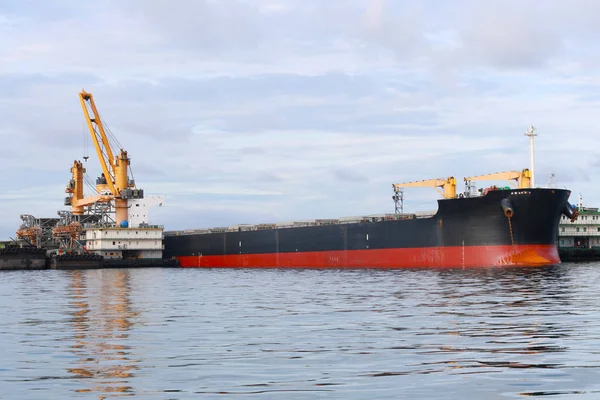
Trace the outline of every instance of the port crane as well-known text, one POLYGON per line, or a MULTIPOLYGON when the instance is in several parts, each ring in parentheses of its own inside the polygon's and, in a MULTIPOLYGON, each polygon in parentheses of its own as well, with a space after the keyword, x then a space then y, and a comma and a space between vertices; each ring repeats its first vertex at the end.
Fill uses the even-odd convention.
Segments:
POLYGON ((393 184, 392 187, 396 193, 400 192, 401 188, 410 187, 433 187, 441 193, 445 199, 456 198, 456 178, 452 177, 417 181, 402 183, 393 184))
POLYGON ((526 168, 521 171, 506 171, 482 175, 469 177, 465 177, 464 180, 467 187, 470 187, 472 181, 485 180, 507 180, 514 186, 522 189, 531 187, 531 174, 529 169, 526 168))
POLYGON ((75 160, 71 169, 72 177, 65 191, 70 196, 65 199, 65 205, 71 205, 73 215, 83 215, 85 207, 100 202, 108 203, 114 199, 114 195, 110 194, 98 195, 87 197, 84 196, 84 175, 86 171, 81 162, 77 160, 75 160))
POLYGON ((135 182, 129 179, 128 172, 130 165, 130 160, 126 151, 121 148, 119 153, 116 157, 97 109, 92 94, 83 90, 78 94, 84 115, 102 170, 102 174, 96 181, 96 189, 97 195, 85 197, 83 191, 85 169, 80 161, 75 160, 71 169, 72 177, 65 191, 69 194, 64 205, 71 205, 73 215, 82 215, 85 207, 99 203, 109 203, 114 200, 115 210, 115 221, 118 226, 126 227, 128 223, 128 199, 143 199, 143 189, 135 189, 135 182))
POLYGON ((79 160, 75 160, 71 168, 71 178, 65 190, 68 195, 65 200, 65 205, 71 206, 71 210, 59 212, 60 219, 52 230, 53 240, 59 247, 56 254, 60 255, 63 250, 69 254, 85 252, 94 254, 105 259, 140 259, 144 258, 162 260, 162 226, 150 226, 147 221, 147 207, 156 204, 162 205, 162 198, 154 196, 149 199, 144 198, 144 191, 136 187, 130 167, 130 161, 127 151, 123 149, 108 127, 103 123, 91 93, 82 90, 78 95, 87 126, 93 142, 102 172, 94 183, 89 181, 84 164, 79 160), (87 197, 84 193, 84 183, 93 188, 93 193, 87 197), (130 213, 130 207, 135 207, 130 213))
MULTIPOLYGON (((144 197, 144 190, 136 188, 131 172, 129 156, 109 129, 103 124, 91 94, 83 90, 79 94, 80 103, 87 123, 102 170, 101 176, 97 178, 95 184, 89 180, 83 163, 79 160, 74 160, 70 169, 71 177, 65 188, 66 196, 63 204, 71 209, 58 212, 59 218, 40 219, 29 215, 21 215, 23 222, 17 232, 17 238, 31 245, 56 250, 52 255, 71 254, 90 253, 109 258, 143 258, 162 259, 162 226, 148 224, 147 209, 154 205, 162 205, 163 198, 159 196, 144 197), (92 192, 87 197, 84 193, 84 184, 92 188, 92 192), (113 235, 122 234, 119 241, 114 241, 113 235), (138 241, 141 237, 140 233, 144 233, 144 240, 138 241)), ((89 157, 82 158, 87 161, 89 157)))

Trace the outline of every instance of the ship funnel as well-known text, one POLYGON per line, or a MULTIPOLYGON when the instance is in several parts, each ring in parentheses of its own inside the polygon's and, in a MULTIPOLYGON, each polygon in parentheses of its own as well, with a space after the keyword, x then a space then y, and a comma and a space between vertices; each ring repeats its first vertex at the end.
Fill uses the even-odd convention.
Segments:
POLYGON ((564 215, 572 221, 570 222, 572 222, 576 220, 579 214, 578 210, 572 206, 572 205, 567 202, 562 210, 562 214, 564 215))

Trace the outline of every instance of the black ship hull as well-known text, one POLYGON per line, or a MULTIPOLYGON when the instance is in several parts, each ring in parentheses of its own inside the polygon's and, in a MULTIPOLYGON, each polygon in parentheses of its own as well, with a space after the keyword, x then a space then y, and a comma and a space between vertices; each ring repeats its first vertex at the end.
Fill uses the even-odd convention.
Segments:
POLYGON ((240 228, 221 232, 164 232, 164 258, 176 258, 182 267, 335 268, 466 267, 512 265, 544 265, 560 263, 557 247, 557 235, 559 219, 562 214, 570 215, 574 212, 568 202, 570 191, 558 189, 515 189, 511 190, 493 190, 482 196, 439 200, 437 213, 429 217, 421 218, 413 214, 394 215, 348 223, 314 223, 310 226, 240 228))

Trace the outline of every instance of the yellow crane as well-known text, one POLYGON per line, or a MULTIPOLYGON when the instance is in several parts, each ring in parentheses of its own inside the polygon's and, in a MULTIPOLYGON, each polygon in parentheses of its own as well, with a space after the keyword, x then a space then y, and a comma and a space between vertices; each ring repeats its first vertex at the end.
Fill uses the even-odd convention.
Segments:
POLYGON ((80 161, 75 161, 71 169, 72 177, 65 191, 71 195, 66 199, 65 204, 72 206, 73 215, 83 215, 84 207, 95 203, 115 201, 115 215, 117 226, 128 222, 128 207, 127 200, 143 198, 143 190, 134 189, 136 184, 127 176, 130 162, 127 152, 121 148, 119 154, 115 157, 103 124, 95 104, 92 94, 82 90, 79 94, 80 103, 87 123, 103 173, 96 181, 96 190, 98 195, 84 198, 83 187, 85 169, 80 161))
POLYGON ((456 178, 452 177, 426 180, 416 181, 404 183, 393 184, 392 186, 395 192, 399 192, 400 188, 409 187, 433 187, 441 193, 445 199, 456 198, 456 178), (441 190, 437 188, 442 188, 441 190))
MULTIPOLYGON (((99 202, 109 202, 114 199, 114 195, 99 195, 88 197, 84 197, 84 175, 86 171, 81 162, 77 160, 75 160, 71 169, 72 177, 65 191, 67 193, 71 195, 65 199, 65 205, 70 205, 72 208, 72 213, 75 215, 83 215, 84 211, 84 207, 99 202)), ((98 188, 97 186, 98 193, 103 193, 98 188)))
POLYGON ((526 168, 521 171, 507 171, 488 174, 476 176, 469 177, 465 177, 464 180, 467 185, 469 185, 471 181, 486 180, 507 180, 514 186, 520 188, 531 188, 531 175, 529 169, 526 168))

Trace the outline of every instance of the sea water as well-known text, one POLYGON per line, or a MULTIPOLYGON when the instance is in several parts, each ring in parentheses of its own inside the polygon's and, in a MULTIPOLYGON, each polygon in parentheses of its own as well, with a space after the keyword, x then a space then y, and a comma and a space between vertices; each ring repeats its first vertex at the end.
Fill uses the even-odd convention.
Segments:
POLYGON ((552 398, 600 399, 600 263, 561 264, 557 266, 534 268, 431 269, 382 270, 216 269, 114 269, 79 271, 17 271, 0 273, 0 399, 36 399, 117 398, 131 396, 142 399, 252 398, 259 399, 455 399, 500 399, 545 396, 552 398))

